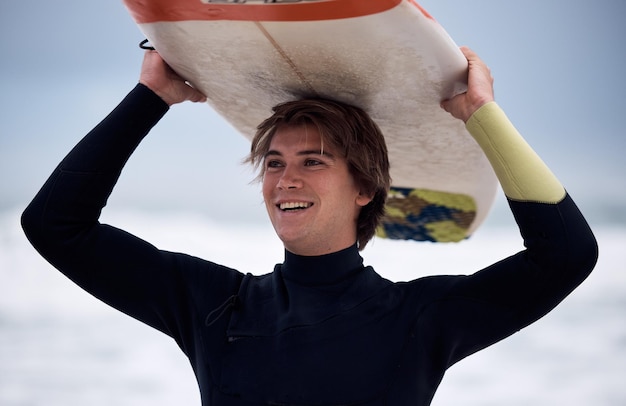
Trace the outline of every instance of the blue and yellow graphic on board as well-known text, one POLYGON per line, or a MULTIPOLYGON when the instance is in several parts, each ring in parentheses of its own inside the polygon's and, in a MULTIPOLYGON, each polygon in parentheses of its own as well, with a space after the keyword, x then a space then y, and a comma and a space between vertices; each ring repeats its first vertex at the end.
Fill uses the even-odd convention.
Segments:
POLYGON ((395 239, 438 242, 457 242, 466 238, 468 229, 476 216, 476 204, 473 198, 467 195, 420 189, 392 187, 389 193, 386 205, 386 213, 377 231, 377 235, 384 238, 395 239))

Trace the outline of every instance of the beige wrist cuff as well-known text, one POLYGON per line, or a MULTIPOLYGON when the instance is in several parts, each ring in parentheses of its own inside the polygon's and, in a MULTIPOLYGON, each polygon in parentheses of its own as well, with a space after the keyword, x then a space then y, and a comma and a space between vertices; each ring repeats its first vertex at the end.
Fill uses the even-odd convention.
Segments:
POLYGON ((557 203, 565 197, 565 190, 556 177, 518 132, 509 120, 503 111, 494 101, 483 106, 474 113, 466 123, 466 127, 485 153, 493 168, 506 196, 514 200, 550 203, 557 203))

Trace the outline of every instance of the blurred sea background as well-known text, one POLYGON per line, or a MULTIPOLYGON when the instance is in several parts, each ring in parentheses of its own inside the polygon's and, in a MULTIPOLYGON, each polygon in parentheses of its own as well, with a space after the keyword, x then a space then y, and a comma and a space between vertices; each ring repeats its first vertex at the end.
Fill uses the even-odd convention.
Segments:
MULTIPOLYGON (((469 45, 489 64, 496 79, 496 98, 520 131, 564 183, 597 234, 601 256, 593 274, 555 310, 523 331, 453 366, 445 377, 432 405, 626 405, 626 139, 623 127, 626 61, 622 43, 626 35, 626 3, 620 0, 503 2, 498 0, 419 1, 461 45, 469 45)), ((88 2, 73 0, 61 2, 0 2, 0 318, 0 406, 79 405, 199 405, 198 389, 188 362, 172 340, 91 298, 49 265, 29 245, 19 227, 19 215, 65 153, 119 102, 137 81, 142 54, 136 45, 144 38, 120 2, 88 2)), ((204 105, 176 105, 145 140, 128 163, 101 220, 121 227, 164 249, 188 253, 256 274, 267 273, 284 255, 267 219, 258 186, 248 184, 254 175, 239 163, 247 152, 248 142, 204 105)), ((470 273, 524 248, 505 201, 500 194, 485 225, 469 240, 453 245, 375 240, 363 253, 366 262, 390 280, 405 280, 433 274, 470 273)))

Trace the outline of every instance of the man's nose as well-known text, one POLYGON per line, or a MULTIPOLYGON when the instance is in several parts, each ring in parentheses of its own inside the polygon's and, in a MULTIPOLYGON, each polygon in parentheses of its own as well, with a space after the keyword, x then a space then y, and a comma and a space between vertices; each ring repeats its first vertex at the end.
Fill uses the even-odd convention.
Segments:
POLYGON ((297 169, 287 166, 284 169, 277 185, 278 189, 294 189, 302 187, 302 179, 301 175, 297 169))

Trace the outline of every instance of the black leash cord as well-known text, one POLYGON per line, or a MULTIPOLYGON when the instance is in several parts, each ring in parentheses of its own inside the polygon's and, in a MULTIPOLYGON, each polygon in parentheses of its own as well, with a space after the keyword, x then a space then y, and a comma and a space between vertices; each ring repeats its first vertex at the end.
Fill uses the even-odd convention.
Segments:
POLYGON ((139 47, 142 49, 147 50, 155 50, 155 48, 150 45, 148 39, 145 39, 139 43, 139 47))

